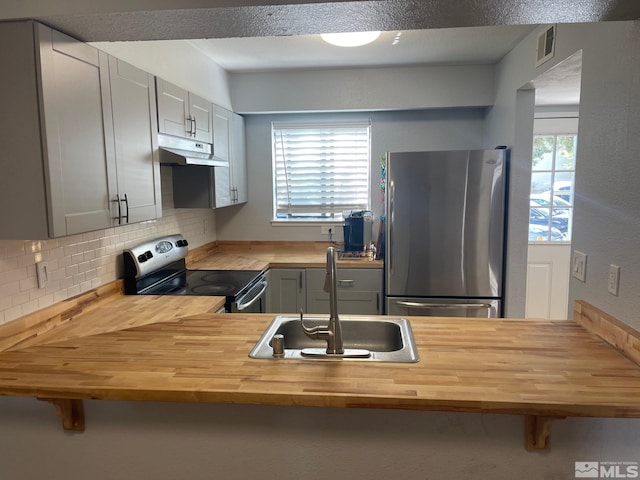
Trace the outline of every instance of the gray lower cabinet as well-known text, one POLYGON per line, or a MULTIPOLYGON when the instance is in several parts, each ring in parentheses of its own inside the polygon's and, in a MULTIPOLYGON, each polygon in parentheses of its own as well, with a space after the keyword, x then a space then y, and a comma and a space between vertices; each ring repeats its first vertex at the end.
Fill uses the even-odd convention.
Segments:
MULTIPOLYGON (((271 274, 267 300, 267 311, 271 313, 291 313, 298 314, 301 308, 307 313, 314 314, 329 314, 329 295, 324 290, 324 285, 326 272, 324 268, 300 269, 283 269, 277 268, 270 270, 271 274)), ((362 314, 377 315, 382 314, 382 286, 383 278, 382 269, 339 269, 337 283, 338 311, 342 314, 362 314)))
POLYGON ((270 274, 269 285, 267 293, 267 300, 266 311, 270 313, 283 313, 298 314, 301 308, 305 310, 305 304, 306 300, 305 293, 306 273, 306 269, 293 269, 275 268, 269 270, 270 274))
POLYGON ((0 164, 3 178, 0 199, 3 207, 0 211, 0 239, 40 239, 62 236, 110 227, 112 223, 109 199, 109 179, 104 122, 102 83, 108 83, 107 54, 35 22, 27 21, 0 24, 0 63, 4 71, 0 78, 0 103, 2 110, 0 117, 0 142, 2 149, 0 164))
POLYGON ((108 149, 114 148, 112 155, 116 160, 115 179, 111 179, 111 185, 118 185, 111 194, 112 216, 118 224, 133 223, 155 219, 162 216, 159 161, 157 157, 157 125, 155 81, 152 75, 114 57, 109 57, 110 100, 106 106, 112 110, 107 113, 107 118, 112 117, 112 123, 105 122, 107 134, 113 140, 107 142, 108 149))
MULTIPOLYGON (((342 314, 366 314, 377 315, 382 314, 382 292, 383 280, 382 269, 339 269, 337 273, 337 288, 338 312, 342 314)), ((306 303, 306 312, 311 313, 329 313, 329 295, 324 290, 324 285, 326 273, 325 269, 307 269, 306 276, 307 280, 306 303)))

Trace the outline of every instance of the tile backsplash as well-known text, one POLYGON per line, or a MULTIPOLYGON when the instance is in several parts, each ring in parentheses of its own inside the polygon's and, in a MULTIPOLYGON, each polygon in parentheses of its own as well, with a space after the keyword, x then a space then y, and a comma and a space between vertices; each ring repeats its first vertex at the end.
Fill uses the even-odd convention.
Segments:
POLYGON ((182 233, 193 248, 216 240, 214 209, 174 209, 173 204, 171 167, 162 166, 161 170, 163 217, 157 220, 48 240, 0 240, 0 324, 4 323, 92 289, 122 277, 122 254, 123 250, 148 239, 168 234, 182 233), (47 261, 48 282, 44 288, 38 289, 35 263, 47 261))

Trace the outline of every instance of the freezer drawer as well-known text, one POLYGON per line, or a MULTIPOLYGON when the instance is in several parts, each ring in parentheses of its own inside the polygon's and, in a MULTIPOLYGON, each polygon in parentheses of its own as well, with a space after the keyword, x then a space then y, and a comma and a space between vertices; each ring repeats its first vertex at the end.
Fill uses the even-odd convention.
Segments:
POLYGON ((501 301, 497 299, 448 299, 428 298, 386 297, 386 315, 419 316, 461 317, 484 318, 496 318, 500 317, 501 307, 501 301))

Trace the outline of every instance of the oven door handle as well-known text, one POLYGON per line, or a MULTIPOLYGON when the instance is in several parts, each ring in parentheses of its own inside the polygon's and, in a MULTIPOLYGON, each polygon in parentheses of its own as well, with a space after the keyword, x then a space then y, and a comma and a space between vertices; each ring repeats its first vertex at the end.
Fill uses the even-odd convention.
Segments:
POLYGON ((236 307, 238 311, 242 311, 254 304, 262 295, 266 291, 268 284, 267 280, 263 279, 255 286, 251 290, 241 297, 237 299, 236 303, 236 307), (255 293, 257 289, 259 292, 255 293), (248 301, 244 301, 248 298, 248 301))

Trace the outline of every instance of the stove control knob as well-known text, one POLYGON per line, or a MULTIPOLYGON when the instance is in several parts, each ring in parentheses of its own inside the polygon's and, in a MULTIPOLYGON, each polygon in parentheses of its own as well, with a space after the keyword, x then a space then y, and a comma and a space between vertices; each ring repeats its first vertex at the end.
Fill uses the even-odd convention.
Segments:
POLYGON ((144 253, 144 254, 147 260, 152 258, 153 256, 152 252, 150 250, 144 253))
POLYGON ((138 256, 137 259, 139 263, 142 263, 147 261, 145 254, 142 254, 138 256))

